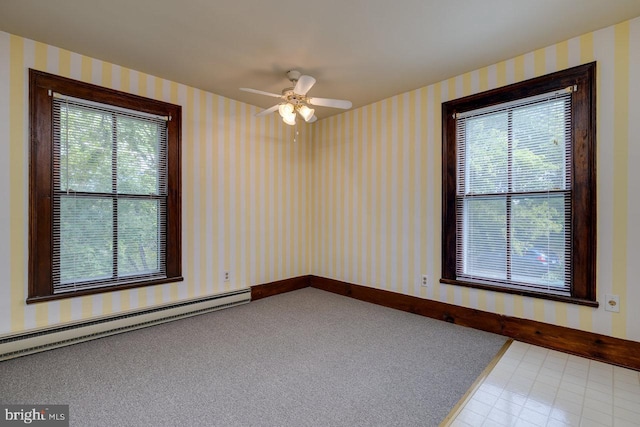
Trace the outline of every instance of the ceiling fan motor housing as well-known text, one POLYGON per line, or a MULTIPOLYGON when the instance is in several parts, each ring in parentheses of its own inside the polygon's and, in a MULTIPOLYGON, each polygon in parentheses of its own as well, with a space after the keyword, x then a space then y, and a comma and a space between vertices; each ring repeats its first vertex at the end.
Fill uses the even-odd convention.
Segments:
POLYGON ((287 76, 289 80, 295 83, 300 78, 301 74, 299 71, 295 70, 291 70, 287 72, 287 76))
POLYGON ((294 87, 289 87, 291 88, 285 88, 282 92, 282 96, 285 101, 290 103, 294 105, 299 105, 297 104, 305 103, 307 100, 305 96, 297 94, 293 91, 294 87))

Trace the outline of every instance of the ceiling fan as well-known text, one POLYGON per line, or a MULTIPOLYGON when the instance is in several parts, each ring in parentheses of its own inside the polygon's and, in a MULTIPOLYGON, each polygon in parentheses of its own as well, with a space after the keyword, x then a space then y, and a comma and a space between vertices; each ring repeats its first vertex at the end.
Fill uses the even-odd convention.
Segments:
POLYGON ((281 94, 272 93, 249 88, 239 88, 244 91, 279 98, 281 98, 281 102, 258 113, 256 116, 262 116, 267 115, 278 110, 284 122, 290 125, 295 125, 297 112, 306 122, 311 123, 316 121, 315 110, 309 107, 309 105, 348 109, 352 107, 352 102, 345 100, 311 97, 307 96, 308 91, 312 88, 317 79, 307 75, 302 75, 298 70, 291 70, 286 73, 287 77, 294 86, 283 89, 281 94))

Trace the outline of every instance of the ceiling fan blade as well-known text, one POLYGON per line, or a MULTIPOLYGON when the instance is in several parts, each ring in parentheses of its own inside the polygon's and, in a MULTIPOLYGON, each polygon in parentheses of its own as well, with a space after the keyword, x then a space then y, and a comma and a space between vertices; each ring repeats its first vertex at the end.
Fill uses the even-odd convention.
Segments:
POLYGON ((314 115, 306 122, 308 123, 312 123, 316 121, 317 121, 317 117, 314 115))
POLYGON ((259 94, 273 97, 280 98, 282 97, 282 95, 263 91, 249 88, 240 88, 240 90, 247 92, 249 92, 259 94))
POLYGON ((302 75, 298 80, 293 90, 295 94, 302 95, 306 95, 306 94, 316 82, 315 78, 307 75, 302 75))
POLYGON ((352 105, 351 101, 323 98, 317 98, 309 98, 308 103, 313 105, 345 109, 351 109, 352 105))
POLYGON ((256 114, 256 117, 259 117, 267 115, 279 109, 280 104, 277 104, 256 114))

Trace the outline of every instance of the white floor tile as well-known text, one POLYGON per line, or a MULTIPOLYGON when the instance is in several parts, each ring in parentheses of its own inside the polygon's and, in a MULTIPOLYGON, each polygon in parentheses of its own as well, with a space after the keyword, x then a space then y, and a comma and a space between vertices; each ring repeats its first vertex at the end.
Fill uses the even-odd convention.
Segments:
POLYGON ((495 425, 506 426, 510 426, 514 424, 517 419, 517 416, 514 416, 497 408, 494 407, 490 412, 487 417, 487 419, 484 424, 489 424, 493 423, 495 425))
POLYGON ((479 415, 483 416, 484 418, 488 415, 492 408, 492 406, 484 403, 475 399, 474 396, 465 406, 465 408, 470 410, 479 415))
POLYGON ((539 427, 539 425, 533 423, 527 420, 521 419, 515 420, 514 427, 539 427))
POLYGON ((631 422, 635 422, 636 424, 640 423, 640 413, 630 411, 622 408, 614 407, 613 414, 615 419, 620 419, 625 420, 631 422))
POLYGON ((583 418, 580 423, 580 427, 610 427, 613 425, 611 424, 605 424, 592 420, 583 418))
POLYGON ((587 389, 594 390, 610 395, 614 386, 611 383, 606 385, 602 383, 596 382, 591 381, 593 380, 588 380, 587 385, 587 389))
POLYGON ((619 384, 615 386, 613 392, 614 398, 620 397, 633 402, 637 402, 640 406, 640 385, 634 385, 624 383, 626 384, 619 384))
POLYGON ((553 408, 550 415, 550 420, 555 420, 560 421, 568 425, 579 425, 581 416, 580 417, 581 411, 577 414, 565 411, 565 410, 557 408, 553 408))
POLYGON ((564 400, 560 399, 555 400, 553 408, 563 412, 573 414, 579 416, 581 415, 583 406, 582 403, 577 403, 564 400))
POLYGON ((622 398, 616 397, 614 402, 614 406, 617 407, 629 410, 629 411, 638 413, 640 417, 640 404, 639 406, 637 402, 632 401, 622 398))
POLYGON ((523 407, 523 406, 511 400, 508 400, 500 398, 493 407, 505 412, 514 417, 518 416, 523 407))
POLYGON ((533 398, 529 398, 525 403, 524 408, 531 410, 547 417, 551 412, 552 406, 533 398))
POLYGON ((482 415, 476 413, 466 408, 465 408, 457 415, 456 419, 471 425, 474 426, 482 425, 486 417, 482 415))
POLYGON ((539 402, 544 403, 550 406, 554 401, 556 397, 558 391, 557 387, 539 382, 535 382, 529 394, 530 397, 533 398, 539 402))
POLYGON ((535 411, 526 406, 525 406, 519 415, 519 418, 540 427, 545 427, 547 423, 549 417, 548 416, 535 411))
POLYGON ((575 384, 571 382, 567 382, 563 380, 559 385, 559 389, 563 391, 568 391, 575 394, 582 396, 584 396, 584 395, 586 391, 586 386, 583 386, 575 384))
POLYGON ((624 383, 628 383, 634 385, 640 385, 640 373, 626 368, 618 367, 614 367, 614 381, 618 382, 619 381, 624 383))
POLYGON ((561 427, 570 426, 593 427, 611 426, 620 427, 640 426, 640 372, 611 365, 519 342, 514 341, 464 405, 456 418, 448 425, 463 427, 471 426, 506 427, 561 427))
POLYGON ((584 407, 591 408, 609 415, 613 415, 613 405, 604 403, 598 400, 595 400, 585 396, 584 407))
POLYGON ((564 427, 579 426, 579 424, 571 424, 563 422, 558 420, 552 419, 550 419, 547 424, 547 427, 564 427))
POLYGON ((473 396, 473 400, 476 400, 488 405, 493 406, 497 401, 500 396, 493 393, 482 388, 480 388, 473 396))
POLYGON ((574 403, 582 405, 584 398, 584 394, 579 394, 572 391, 560 388, 557 393, 556 400, 568 401, 574 403))
POLYGON ((623 419, 614 418, 614 427, 638 427, 638 422, 633 422, 623 419))
POLYGON ((589 388, 587 388, 585 395, 585 399, 589 398, 603 403, 607 405, 613 405, 613 397, 612 388, 610 388, 608 393, 607 393, 589 388))

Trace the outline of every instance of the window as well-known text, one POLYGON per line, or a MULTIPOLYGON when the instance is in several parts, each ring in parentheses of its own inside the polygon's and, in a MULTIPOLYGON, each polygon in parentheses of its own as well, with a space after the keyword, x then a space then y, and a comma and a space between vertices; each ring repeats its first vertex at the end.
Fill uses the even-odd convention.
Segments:
POLYGON ((30 117, 31 123, 30 173, 29 290, 28 302, 39 301, 181 280, 180 151, 181 107, 36 71, 30 69, 30 117))
POLYGON ((595 62, 494 90, 443 103, 443 254, 442 283, 482 288, 596 306, 595 295, 596 214, 595 191, 595 62))

